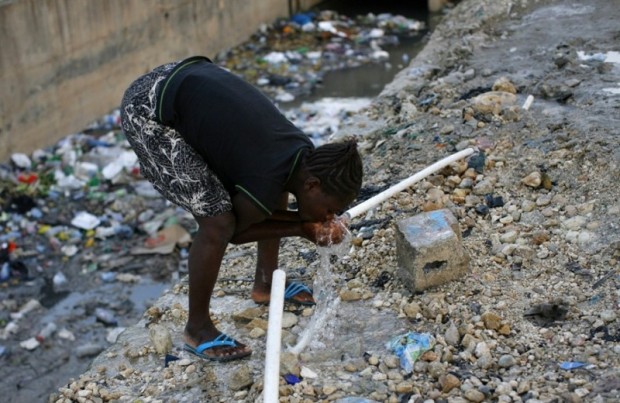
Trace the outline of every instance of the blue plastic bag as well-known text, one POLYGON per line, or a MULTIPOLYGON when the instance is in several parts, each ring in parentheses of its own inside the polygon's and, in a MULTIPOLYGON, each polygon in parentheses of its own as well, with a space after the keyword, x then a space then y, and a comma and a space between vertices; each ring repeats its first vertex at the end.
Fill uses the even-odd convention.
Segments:
POLYGON ((434 337, 430 334, 424 333, 409 332, 391 339, 386 345, 387 348, 394 352, 395 355, 399 357, 401 368, 408 373, 412 372, 415 361, 425 352, 433 348, 435 341, 434 337))

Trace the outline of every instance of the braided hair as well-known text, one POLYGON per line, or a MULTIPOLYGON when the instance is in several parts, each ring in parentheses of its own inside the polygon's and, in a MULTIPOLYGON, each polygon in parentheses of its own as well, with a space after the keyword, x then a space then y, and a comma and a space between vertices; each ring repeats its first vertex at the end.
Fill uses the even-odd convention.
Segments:
POLYGON ((343 200, 352 200, 356 198, 359 193, 362 184, 363 170, 362 161, 357 149, 357 143, 354 139, 350 138, 342 142, 331 143, 325 144, 311 151, 306 155, 304 163, 306 168, 311 175, 315 176, 321 181, 321 185, 325 193, 333 195, 343 200))

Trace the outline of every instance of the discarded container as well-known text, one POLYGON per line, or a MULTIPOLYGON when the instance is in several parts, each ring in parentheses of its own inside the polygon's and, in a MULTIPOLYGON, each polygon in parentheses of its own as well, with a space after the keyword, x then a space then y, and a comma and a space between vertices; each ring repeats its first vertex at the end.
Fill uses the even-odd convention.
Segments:
POLYGON ((42 343, 56 332, 57 328, 56 324, 52 322, 50 322, 46 324, 46 325, 35 337, 36 340, 40 343, 42 343))
POLYGON ((427 333, 409 332, 396 337, 386 344, 386 347, 391 350, 394 354, 400 358, 400 364, 402 369, 408 373, 412 372, 415 361, 425 352, 431 349, 435 345, 435 340, 433 336, 427 333))

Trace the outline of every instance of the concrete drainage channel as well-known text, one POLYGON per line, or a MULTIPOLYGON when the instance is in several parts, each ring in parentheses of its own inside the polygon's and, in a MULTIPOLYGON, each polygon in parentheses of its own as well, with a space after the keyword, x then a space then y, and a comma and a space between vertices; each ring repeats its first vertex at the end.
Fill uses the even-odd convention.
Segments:
MULTIPOLYGON (((88 368, 91 359, 115 341, 124 328, 138 321, 162 292, 175 284, 186 272, 188 237, 194 228, 192 218, 162 201, 150 186, 136 175, 135 161, 125 147, 118 126, 118 112, 114 111, 80 133, 67 137, 54 146, 29 154, 16 153, 1 169, 3 214, 0 218, 2 248, 2 309, 1 358, 5 364, 0 372, 2 387, 11 402, 39 400, 88 368)), ((411 32, 416 37, 406 39, 405 48, 386 44, 386 50, 395 49, 397 63, 414 56, 421 33, 411 32)), ((327 136, 347 111, 327 117, 325 125, 309 129, 316 138, 327 136)), ((303 127, 306 113, 294 107, 294 102, 287 109, 291 119, 303 127)), ((312 112, 313 118, 332 110, 339 101, 334 100, 312 112)), ((386 61, 378 60, 366 67, 389 72, 386 61)), ((374 74, 358 72, 364 81, 374 74)), ((329 81, 321 89, 328 91, 329 81)), ((399 66, 391 66, 393 74, 399 66)), ((295 102, 305 99, 301 95, 295 102)), ((381 90, 376 85, 372 91, 381 90)))

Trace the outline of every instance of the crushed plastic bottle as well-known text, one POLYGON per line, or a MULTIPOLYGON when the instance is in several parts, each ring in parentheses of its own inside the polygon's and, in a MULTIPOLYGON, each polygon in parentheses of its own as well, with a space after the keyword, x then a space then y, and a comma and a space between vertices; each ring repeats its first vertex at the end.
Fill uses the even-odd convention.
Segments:
POLYGON ((35 337, 36 340, 40 343, 42 343, 56 332, 57 328, 56 324, 52 322, 50 322, 46 324, 46 325, 35 337))

